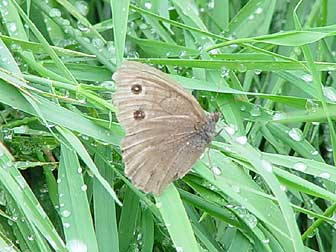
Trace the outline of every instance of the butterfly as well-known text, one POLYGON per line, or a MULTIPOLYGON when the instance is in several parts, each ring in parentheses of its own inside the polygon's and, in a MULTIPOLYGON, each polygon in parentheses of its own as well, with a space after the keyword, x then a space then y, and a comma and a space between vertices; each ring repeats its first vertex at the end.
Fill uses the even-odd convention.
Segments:
POLYGON ((151 192, 157 196, 173 181, 184 176, 192 167, 216 134, 215 127, 220 115, 216 112, 206 115, 194 96, 188 93, 166 74, 150 66, 137 62, 125 61, 112 77, 116 85, 116 91, 113 96, 113 103, 118 109, 116 116, 121 126, 125 132, 125 136, 121 142, 122 155, 125 166, 125 173, 135 186, 145 192, 151 192))

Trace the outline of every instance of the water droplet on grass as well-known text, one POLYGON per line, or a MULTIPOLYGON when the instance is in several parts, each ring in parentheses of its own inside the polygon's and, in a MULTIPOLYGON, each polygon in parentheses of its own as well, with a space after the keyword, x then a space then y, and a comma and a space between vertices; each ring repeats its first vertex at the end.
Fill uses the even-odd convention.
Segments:
POLYGON ((220 168, 216 166, 213 166, 211 169, 214 174, 218 176, 221 175, 222 172, 220 168))
POLYGON ((61 15, 61 11, 60 10, 56 8, 52 8, 49 12, 49 16, 52 17, 60 17, 61 15))
POLYGON ((75 239, 74 240, 70 240, 67 244, 67 249, 68 247, 69 252, 87 252, 88 250, 87 245, 82 241, 75 239))
POLYGON ((152 3, 150 2, 145 2, 144 6, 145 6, 146 9, 151 9, 152 7, 152 3))
POLYGON ((262 168, 268 172, 272 172, 273 168, 271 164, 271 163, 266 160, 262 160, 261 162, 262 164, 262 168))
POLYGON ((245 136, 240 136, 236 138, 236 142, 239 144, 244 145, 247 143, 247 137, 245 136))
POLYGON ((300 162, 296 163, 293 165, 293 167, 294 169, 298 171, 305 171, 307 167, 308 166, 304 163, 300 162))
POLYGON ((330 173, 324 172, 320 174, 319 177, 326 179, 329 179, 331 177, 330 173))
POLYGON ((289 130, 288 134, 292 140, 293 139, 295 141, 302 141, 303 137, 301 130, 297 128, 291 128, 293 129, 289 130))

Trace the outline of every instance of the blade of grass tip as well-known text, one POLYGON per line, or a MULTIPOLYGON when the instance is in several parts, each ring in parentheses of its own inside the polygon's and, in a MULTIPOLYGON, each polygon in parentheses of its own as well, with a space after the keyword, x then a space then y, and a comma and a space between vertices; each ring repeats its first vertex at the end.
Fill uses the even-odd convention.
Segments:
POLYGON ((199 252, 198 245, 193 232, 192 227, 185 210, 181 199, 179 194, 177 190, 172 183, 159 197, 155 197, 156 204, 161 214, 170 235, 174 244, 176 251, 191 252, 199 252))
MULTIPOLYGON (((335 130, 332 119, 329 113, 329 111, 327 107, 326 99, 323 93, 323 84, 322 84, 320 79, 320 75, 317 70, 311 51, 310 47, 308 45, 304 45, 301 47, 305 58, 307 62, 307 67, 313 78, 313 83, 318 93, 318 97, 322 104, 323 109, 326 114, 327 119, 330 133, 331 140, 333 151, 333 159, 335 163, 336 157, 336 135, 335 130)), ((298 17, 296 13, 297 10, 302 2, 303 1, 300 1, 295 8, 294 11, 293 15, 295 27, 298 30, 302 30, 302 28, 298 17)))
POLYGON ((73 76, 70 71, 66 68, 64 64, 51 47, 48 42, 43 36, 35 25, 29 18, 26 14, 16 2, 17 1, 10 0, 16 8, 20 15, 27 24, 32 31, 36 37, 40 42, 42 46, 48 54, 55 62, 56 66, 62 73, 66 78, 75 83, 77 83, 76 79, 73 76))
POLYGON ((69 145, 73 147, 75 151, 76 151, 83 161, 88 167, 92 173, 96 178, 112 197, 121 207, 122 205, 121 201, 118 198, 116 194, 109 184, 100 174, 98 169, 88 153, 83 145, 77 137, 69 130, 56 126, 57 130, 63 135, 69 144, 69 145))
POLYGON ((116 62, 118 66, 122 63, 124 53, 125 43, 127 28, 127 24, 130 0, 122 0, 124 1, 116 0, 111 0, 110 3, 112 11, 113 27, 114 40, 116 51, 116 62))

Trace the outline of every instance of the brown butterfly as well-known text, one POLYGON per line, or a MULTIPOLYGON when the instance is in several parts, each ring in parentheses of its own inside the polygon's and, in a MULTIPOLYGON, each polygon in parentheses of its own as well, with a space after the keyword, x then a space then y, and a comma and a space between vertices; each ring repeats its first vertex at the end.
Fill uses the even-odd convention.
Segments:
POLYGON ((215 112, 206 116, 195 98, 180 87, 178 83, 173 80, 167 75, 147 65, 136 62, 126 61, 112 76, 117 88, 116 92, 113 97, 113 103, 118 109, 117 118, 126 134, 121 143, 121 147, 125 168, 125 173, 135 186, 145 192, 151 192, 158 195, 164 190, 166 186, 174 180, 184 176, 200 156, 215 135, 215 125, 219 118, 219 114, 215 112))

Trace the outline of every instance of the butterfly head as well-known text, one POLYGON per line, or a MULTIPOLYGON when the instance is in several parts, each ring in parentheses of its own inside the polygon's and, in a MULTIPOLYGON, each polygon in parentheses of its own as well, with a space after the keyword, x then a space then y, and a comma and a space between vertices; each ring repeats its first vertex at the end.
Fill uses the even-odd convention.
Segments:
POLYGON ((199 130, 199 134, 201 135, 201 139, 207 144, 209 144, 212 140, 213 138, 216 134, 216 129, 215 131, 216 123, 217 123, 219 119, 220 113, 216 112, 212 113, 211 113, 206 116, 206 122, 203 124, 202 125, 199 130))
POLYGON ((215 125, 218 121, 220 117, 220 113, 218 112, 212 112, 214 113, 209 113, 211 114, 207 115, 207 120, 208 122, 211 121, 215 123, 215 125))

